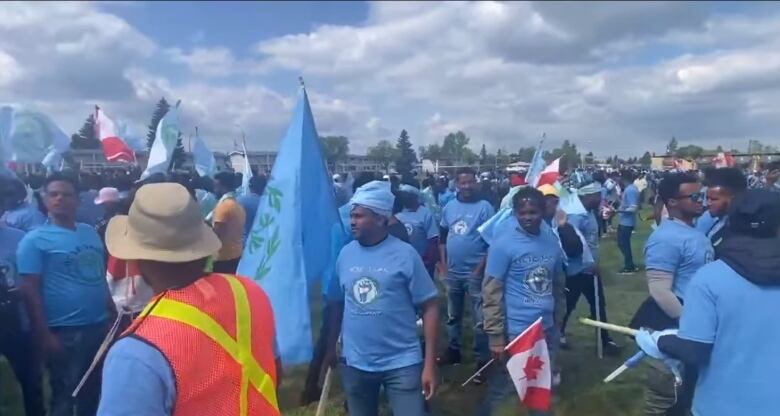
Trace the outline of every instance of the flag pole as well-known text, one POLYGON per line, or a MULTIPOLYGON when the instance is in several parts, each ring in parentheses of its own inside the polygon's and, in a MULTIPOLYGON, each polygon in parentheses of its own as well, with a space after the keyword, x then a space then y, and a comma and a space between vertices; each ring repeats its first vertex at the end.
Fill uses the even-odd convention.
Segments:
POLYGON ((607 323, 595 321, 591 319, 587 318, 579 318, 580 323, 591 326, 604 329, 610 331, 630 336, 636 336, 639 331, 628 327, 607 323))
POLYGON ((332 369, 333 368, 329 367, 326 373, 320 398, 318 404, 315 416, 324 416, 327 402, 329 395, 332 382, 332 369))
MULTIPOLYGON (((599 277, 597 274, 593 274, 593 281, 595 317, 598 322, 602 322, 600 314, 600 298, 598 288, 598 281, 599 277)), ((596 336, 597 344, 596 349, 598 358, 603 360, 604 356, 603 352, 602 335, 602 331, 600 328, 596 328, 596 336)))
POLYGON ((489 366, 496 360, 492 359, 489 361, 479 369, 462 384, 461 387, 464 387, 489 366))

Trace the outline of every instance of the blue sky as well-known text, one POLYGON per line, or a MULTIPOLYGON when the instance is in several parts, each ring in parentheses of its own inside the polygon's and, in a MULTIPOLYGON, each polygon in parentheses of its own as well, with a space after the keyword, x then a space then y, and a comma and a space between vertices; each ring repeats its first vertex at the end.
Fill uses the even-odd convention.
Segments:
POLYGON ((402 128, 408 130, 415 147, 438 142, 450 131, 462 130, 471 137, 472 148, 511 151, 533 144, 544 131, 552 147, 567 138, 602 157, 617 153, 630 155, 663 150, 671 135, 687 144, 745 146, 750 138, 780 145, 780 4, 768 2, 484 2, 208 2, 0 3, 0 103, 37 108, 50 114, 68 133, 77 130, 95 103, 142 134, 157 99, 182 100, 183 129, 187 135, 197 125, 211 148, 229 151, 240 125, 248 132, 250 149, 275 149, 288 121, 299 74, 306 80, 319 133, 349 136, 351 151, 361 153, 381 139, 394 140, 402 128))

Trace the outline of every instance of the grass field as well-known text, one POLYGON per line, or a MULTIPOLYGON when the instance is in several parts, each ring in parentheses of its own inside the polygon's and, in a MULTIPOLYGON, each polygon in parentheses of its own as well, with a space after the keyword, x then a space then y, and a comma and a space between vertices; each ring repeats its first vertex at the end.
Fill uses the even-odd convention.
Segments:
MULTIPOLYGON (((622 357, 599 360, 596 355, 594 330, 577 323, 576 317, 588 315, 587 301, 582 297, 569 323, 567 336, 572 349, 560 353, 563 381, 556 393, 555 412, 557 416, 628 416, 639 415, 641 410, 643 369, 628 370, 612 383, 605 385, 600 381, 636 350, 633 342, 620 335, 614 335, 615 341, 624 346, 622 357)), ((600 266, 605 286, 608 316, 611 323, 624 324, 628 322, 638 306, 648 296, 643 272, 632 276, 620 276, 615 273, 622 267, 622 259, 613 234, 602 238, 600 266)), ((472 415, 482 397, 485 387, 470 385, 462 389, 460 385, 474 370, 473 362, 468 357, 463 365, 440 369, 440 386, 432 404, 433 415, 452 416, 472 415)), ((280 398, 283 414, 295 416, 311 416, 315 414, 316 404, 309 407, 299 407, 298 402, 305 374, 306 367, 287 368, 280 394, 280 398)), ((20 392, 6 361, 0 361, 0 415, 23 415, 20 392)), ((632 240, 635 262, 643 266, 642 248, 650 230, 649 223, 645 222, 639 227, 632 240)), ((340 388, 340 380, 336 377, 334 383, 326 415, 331 416, 345 415, 342 405, 343 399, 340 388)), ((527 414, 522 410, 518 410, 517 400, 509 400, 496 415, 502 416, 527 414)), ((442 323, 446 316, 446 309, 442 300, 442 323)), ((444 341, 445 333, 443 325, 440 338, 444 341)), ((383 415, 391 415, 387 409, 383 409, 383 415)), ((464 345, 471 345, 468 339, 464 345)), ((464 326, 470 328, 468 321, 464 326)), ((318 304, 313 310, 319 310, 318 304)))

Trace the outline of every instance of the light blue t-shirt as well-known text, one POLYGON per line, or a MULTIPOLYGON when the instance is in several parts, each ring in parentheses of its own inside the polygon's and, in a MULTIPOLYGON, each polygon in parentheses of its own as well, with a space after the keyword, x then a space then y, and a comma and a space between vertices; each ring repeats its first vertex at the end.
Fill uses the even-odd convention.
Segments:
POLYGON ((89 325, 104 321, 107 317, 107 308, 106 301, 109 293, 105 277, 106 270, 103 245, 96 231, 89 225, 77 223, 75 230, 65 229, 49 222, 25 235, 17 250, 18 271, 23 280, 28 275, 40 275, 42 279, 42 298, 49 327, 63 327, 89 325))
POLYGON ((420 205, 416 211, 410 211, 405 209, 394 216, 402 223, 403 223, 409 236, 410 244, 416 249, 420 256, 424 255, 429 243, 430 239, 438 237, 439 233, 438 226, 435 222, 433 215, 427 207, 420 205))
POLYGON ((328 297, 331 301, 344 301, 344 315, 342 325, 343 356, 347 365, 364 371, 375 372, 391 370, 417 364, 422 361, 422 352, 416 326, 417 317, 416 307, 437 296, 437 291, 419 256, 412 246, 388 234, 386 239, 377 245, 369 247, 361 246, 358 241, 352 241, 342 249, 337 264, 337 279, 332 279, 328 297))
POLYGON ((566 265, 566 275, 573 276, 582 272, 587 268, 591 267, 597 261, 598 257, 599 238, 598 233, 598 223, 593 213, 589 212, 584 214, 569 214, 566 221, 570 224, 582 234, 594 259, 593 263, 589 262, 585 263, 582 255, 572 258, 568 258, 566 265))
POLYGON ((646 269, 672 273, 674 277, 673 288, 675 295, 685 300, 686 289, 694 274, 702 267, 714 259, 714 251, 709 239, 702 233, 694 228, 678 220, 666 218, 650 236, 645 246, 646 269))
POLYGON ((105 210, 103 206, 95 204, 94 199, 100 194, 95 190, 90 190, 79 193, 80 202, 76 214, 76 222, 87 224, 94 227, 97 222, 105 216, 105 210))
MULTIPOLYGON (((19 244, 25 235, 23 231, 4 225, 0 222, 0 286, 4 286, 8 291, 17 291, 20 282, 17 270, 16 252, 19 244)), ((29 329, 29 322, 24 305, 19 303, 20 322, 21 328, 25 331, 29 329)))
POLYGON ((543 222, 539 236, 526 233, 514 216, 506 221, 505 225, 490 247, 487 259, 486 275, 504 283, 504 295, 505 311, 509 339, 514 339, 541 316, 546 330, 554 326, 553 315, 554 306, 553 283, 557 273, 562 273, 563 254, 557 238, 550 227, 543 222))
MULTIPOLYGON (((620 207, 619 210, 626 210, 633 206, 638 208, 640 201, 640 193, 638 189, 635 185, 631 184, 626 187, 622 194, 620 207)), ((619 213, 619 225, 626 226, 635 227, 636 225, 637 216, 636 211, 632 212, 624 213, 619 213)))
POLYGON ((28 232, 42 225, 46 222, 46 217, 35 207, 24 201, 20 206, 13 210, 7 211, 0 218, 3 222, 9 226, 23 231, 24 232, 28 232))
POLYGON ((439 204, 443 209, 450 202, 456 199, 456 193, 448 189, 439 194, 438 202, 439 204))
POLYGON ((241 205, 245 212, 246 218, 244 228, 244 241, 251 231, 260 200, 260 196, 253 193, 249 193, 248 195, 244 195, 238 198, 237 197, 237 202, 241 205))
POLYGON ((135 338, 125 337, 115 343, 108 352, 104 363, 100 403, 97 415, 102 416, 152 416, 171 415, 175 404, 176 390, 175 378, 169 363, 160 351, 148 344, 135 338))
POLYGON ((476 229, 496 213, 489 202, 482 200, 466 203, 455 199, 449 203, 444 208, 442 216, 441 227, 448 229, 448 234, 446 244, 448 268, 448 277, 466 278, 472 275, 475 269, 487 252, 487 244, 476 229))
POLYGON ((780 360, 777 355, 780 350, 780 321, 776 316, 780 302, 780 286, 759 286, 745 279, 722 261, 716 261, 703 267, 696 273, 687 290, 678 336, 683 339, 699 342, 713 344, 711 356, 708 363, 700 368, 693 406, 693 413, 698 416, 722 415, 763 416, 778 414, 780 407, 777 378, 780 373, 780 360))

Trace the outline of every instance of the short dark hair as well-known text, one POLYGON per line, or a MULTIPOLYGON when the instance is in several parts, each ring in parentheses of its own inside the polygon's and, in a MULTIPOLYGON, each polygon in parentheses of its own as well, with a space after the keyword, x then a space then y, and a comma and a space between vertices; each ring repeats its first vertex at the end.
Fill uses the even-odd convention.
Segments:
POLYGON ((546 205, 543 193, 537 189, 530 186, 525 186, 527 187, 520 188, 515 194, 512 199, 512 202, 515 210, 519 208, 521 200, 527 199, 531 201, 536 204, 539 208, 543 209, 546 205))
POLYGON ((719 168, 717 169, 712 169, 705 172, 705 183, 710 187, 721 187, 727 189, 730 193, 735 194, 741 193, 747 189, 747 179, 738 168, 719 168))
POLYGON ((46 192, 50 184, 54 182, 66 182, 70 184, 73 188, 75 192, 78 192, 78 184, 77 180, 73 177, 68 175, 57 172, 47 176, 44 182, 43 188, 46 192))
POLYGON ((667 175, 663 179, 658 186, 658 194, 664 203, 678 196, 680 185, 687 183, 698 183, 698 179, 695 175, 688 173, 681 172, 667 175))
POLYGON ((636 178, 637 176, 633 171, 629 170, 624 170, 620 172, 620 175, 621 179, 629 182, 633 182, 636 178))
POLYGON ((476 172, 473 168, 467 166, 465 167, 461 167, 456 170, 456 178, 461 175, 464 174, 468 174, 472 175, 476 177, 477 173, 476 172))
POLYGON ((252 176, 249 181, 249 189, 256 194, 261 195, 266 185, 267 181, 265 175, 258 175, 256 176, 252 176))
POLYGON ((214 177, 215 181, 219 182, 223 186, 231 191, 237 189, 236 176, 233 172, 222 171, 217 173, 214 177))

